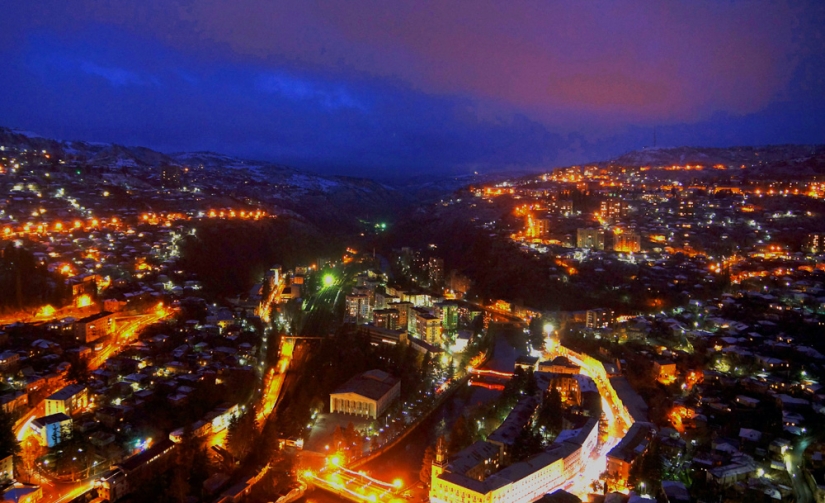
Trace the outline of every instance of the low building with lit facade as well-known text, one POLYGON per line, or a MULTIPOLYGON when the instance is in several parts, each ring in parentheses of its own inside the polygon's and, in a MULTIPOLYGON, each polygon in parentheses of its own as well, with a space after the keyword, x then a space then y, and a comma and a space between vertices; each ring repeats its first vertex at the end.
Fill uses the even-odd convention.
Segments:
MULTIPOLYGON (((598 446, 598 419, 592 418, 581 428, 564 434, 561 441, 556 442, 544 452, 483 477, 487 470, 481 470, 477 463, 467 462, 463 451, 458 454, 452 462, 448 462, 443 442, 440 442, 432 468, 431 488, 429 496, 432 503, 530 503, 561 487, 581 472, 592 451, 598 446)), ((481 451, 476 444, 467 449, 481 451)))
POLYGON ((17 352, 8 350, 0 353, 0 371, 5 372, 11 369, 15 369, 19 362, 20 356, 17 352))
POLYGON ((6 484, 14 479, 14 455, 10 454, 4 458, 0 459, 0 484, 6 484))
POLYGON ((678 378, 676 365, 672 360, 659 359, 654 361, 654 373, 658 381, 667 384, 668 384, 674 381, 678 378))
POLYGON ((551 388, 555 388, 561 396, 562 402, 578 406, 598 407, 600 403, 600 397, 594 381, 589 377, 583 374, 539 372, 535 374, 539 388, 548 392, 551 388))
POLYGON ((77 384, 72 384, 61 389, 46 398, 45 405, 45 411, 46 415, 50 415, 60 413, 64 413, 70 416, 83 409, 88 405, 88 390, 85 385, 77 384))
POLYGON ((580 366, 573 364, 566 356, 558 356, 551 361, 540 362, 537 369, 541 372, 546 372, 558 374, 578 374, 580 371, 580 366))
POLYGON ((637 422, 632 425, 627 433, 617 445, 607 453, 607 476, 620 486, 626 484, 630 474, 630 470, 633 465, 646 451, 652 437, 655 432, 655 428, 652 423, 642 422, 637 422))
POLYGON ((539 359, 538 357, 521 355, 516 358, 514 365, 514 370, 522 369, 524 372, 531 371, 536 371, 538 367, 539 359))
POLYGON ((42 487, 37 485, 25 484, 18 482, 15 483, 3 489, 1 502, 28 503, 35 503, 39 501, 43 498, 43 494, 42 487))
POLYGON ((369 337, 371 344, 375 346, 387 345, 406 344, 408 343, 408 333, 404 330, 393 330, 377 326, 374 324, 365 324, 363 325, 359 325, 358 329, 359 333, 369 337))
POLYGON ((71 432, 73 422, 69 416, 63 413, 57 413, 50 415, 34 419, 30 424, 31 429, 40 444, 50 448, 59 444, 63 441, 65 436, 71 432))
POLYGON ((150 480, 159 476, 174 463, 174 452, 177 444, 167 438, 163 438, 143 451, 128 458, 103 474, 94 484, 98 491, 98 496, 105 500, 113 502, 135 491, 143 484, 150 480))
POLYGON ((12 415, 28 407, 29 402, 28 398, 28 394, 21 391, 6 393, 0 397, 0 407, 4 413, 12 415))
POLYGON ((330 395, 330 413, 336 413, 351 414, 375 419, 382 415, 389 405, 400 396, 400 380, 380 370, 371 370, 352 378, 330 395))

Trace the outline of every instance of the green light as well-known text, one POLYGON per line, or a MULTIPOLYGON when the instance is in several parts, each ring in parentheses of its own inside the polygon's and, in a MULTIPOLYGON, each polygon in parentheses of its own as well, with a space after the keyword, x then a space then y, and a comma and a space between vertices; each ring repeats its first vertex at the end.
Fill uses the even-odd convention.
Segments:
POLYGON ((334 276, 330 274, 325 274, 322 279, 324 287, 330 287, 334 285, 335 280, 334 276))
POLYGON ((380 225, 382 229, 386 229, 386 223, 381 223, 380 225))

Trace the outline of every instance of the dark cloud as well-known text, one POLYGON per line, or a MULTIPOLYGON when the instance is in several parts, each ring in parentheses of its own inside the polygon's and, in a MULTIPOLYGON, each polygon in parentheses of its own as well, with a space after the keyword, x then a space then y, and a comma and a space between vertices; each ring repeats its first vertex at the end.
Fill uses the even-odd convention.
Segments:
POLYGON ((6 63, 0 123, 62 137, 144 144, 166 150, 208 149, 272 160, 327 172, 376 174, 549 166, 602 158, 649 144, 653 126, 659 127, 661 143, 717 145, 823 141, 825 97, 823 77, 823 6, 818 2, 733 1, 717 2, 612 2, 466 2, 420 1, 272 2, 265 0, 146 0, 139 2, 82 0, 77 2, 42 1, 9 5, 0 21, 0 55, 6 63))

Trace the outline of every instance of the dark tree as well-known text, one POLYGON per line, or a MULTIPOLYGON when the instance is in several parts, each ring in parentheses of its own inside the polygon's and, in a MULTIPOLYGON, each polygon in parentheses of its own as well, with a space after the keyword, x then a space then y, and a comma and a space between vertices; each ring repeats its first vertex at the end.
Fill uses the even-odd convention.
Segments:
POLYGON ((432 465, 435 459, 435 450, 432 446, 428 446, 425 451, 421 469, 419 473, 419 477, 421 482, 428 486, 431 482, 432 470, 432 465))
POLYGON ((543 448, 543 441, 541 436, 537 433, 533 432, 530 423, 519 433, 514 442, 511 453, 511 457, 513 461, 523 460, 541 452, 543 448))
POLYGON ((75 382, 84 384, 88 382, 91 376, 88 359, 83 357, 78 354, 74 354, 68 358, 70 365, 66 375, 67 379, 75 382))
POLYGON ((232 419, 229 425, 227 433, 227 448, 232 455, 239 459, 243 458, 245 454, 251 450, 257 438, 257 429, 255 413, 253 409, 248 409, 247 412, 239 417, 232 419))
POLYGON ((662 472, 663 465, 659 450, 659 441, 654 437, 650 442, 648 448, 644 453, 631 467, 628 483, 632 486, 638 486, 644 482, 647 491, 656 494, 661 486, 662 472))
POLYGON ((454 424, 449 437, 448 451, 451 455, 457 453, 472 444, 473 437, 466 419, 464 415, 460 415, 454 424))
POLYGON ((0 411, 0 456, 5 457, 12 454, 18 454, 20 451, 20 446, 13 430, 14 422, 11 416, 7 413, 1 410, 0 411))
POLYGON ((530 320, 529 327, 529 341, 532 347, 536 349, 543 349, 545 344, 544 324, 541 317, 534 317, 530 320))
POLYGON ((556 435, 561 431, 563 424, 563 411, 561 395, 555 387, 551 386, 542 403, 539 413, 537 423, 539 427, 543 427, 548 434, 556 435))

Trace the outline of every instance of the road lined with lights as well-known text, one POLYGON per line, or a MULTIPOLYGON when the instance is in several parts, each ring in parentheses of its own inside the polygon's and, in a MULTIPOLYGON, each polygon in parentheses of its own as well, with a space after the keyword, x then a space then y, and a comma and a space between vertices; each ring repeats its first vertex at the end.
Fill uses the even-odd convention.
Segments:
POLYGON ((295 338, 283 338, 281 343, 280 352, 280 356, 277 366, 271 368, 265 377, 264 382, 260 408, 257 415, 258 424, 262 425, 272 412, 279 398, 290 363, 294 352, 295 344, 295 338))

